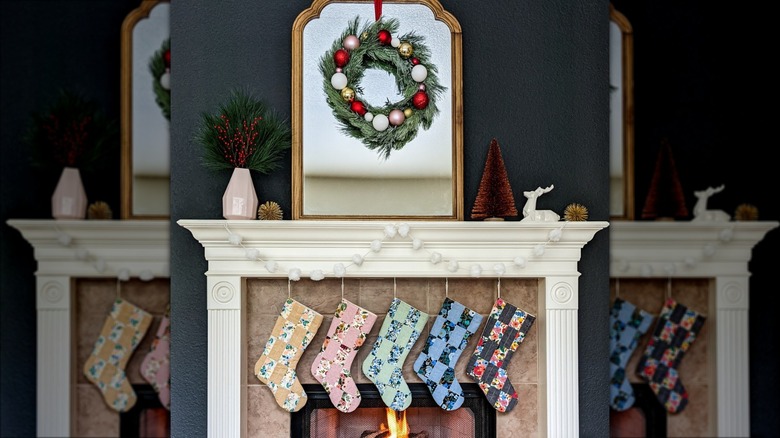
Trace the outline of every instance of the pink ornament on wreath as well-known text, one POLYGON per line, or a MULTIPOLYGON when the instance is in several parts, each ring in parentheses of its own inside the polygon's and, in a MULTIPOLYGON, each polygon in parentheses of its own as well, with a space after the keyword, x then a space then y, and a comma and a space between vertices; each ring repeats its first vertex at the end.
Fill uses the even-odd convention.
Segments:
POLYGON ((344 48, 351 51, 352 50, 357 49, 360 45, 360 41, 358 37, 354 35, 349 35, 344 39, 342 44, 344 48))
POLYGON ((405 117, 404 112, 398 109, 394 109, 389 113, 388 120, 389 118, 389 123, 394 126, 398 126, 402 124, 405 120, 405 117))

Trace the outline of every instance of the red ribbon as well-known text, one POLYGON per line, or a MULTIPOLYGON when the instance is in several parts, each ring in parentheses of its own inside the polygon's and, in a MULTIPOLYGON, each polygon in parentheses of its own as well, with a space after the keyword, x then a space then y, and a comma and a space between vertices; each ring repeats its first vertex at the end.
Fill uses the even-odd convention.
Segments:
POLYGON ((375 21, 379 20, 382 14, 382 0, 374 0, 375 17, 375 21))

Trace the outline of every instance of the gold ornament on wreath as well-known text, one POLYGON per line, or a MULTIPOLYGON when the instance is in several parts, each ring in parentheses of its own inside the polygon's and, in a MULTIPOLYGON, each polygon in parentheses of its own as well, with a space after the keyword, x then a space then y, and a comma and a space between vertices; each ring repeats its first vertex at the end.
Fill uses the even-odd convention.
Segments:
POLYGON ((323 84, 327 102, 336 118, 343 133, 362 142, 369 149, 375 151, 386 160, 394 150, 400 150, 416 137, 419 128, 429 129, 438 113, 437 100, 446 88, 438 82, 436 66, 430 61, 430 51, 426 46, 423 37, 412 33, 397 35, 399 24, 397 19, 379 20, 359 27, 359 16, 352 21, 326 54, 321 58, 319 66, 324 78, 323 84), (380 69, 394 76, 399 93, 404 96, 399 102, 387 102, 384 106, 375 106, 365 101, 360 83, 367 69, 380 69))

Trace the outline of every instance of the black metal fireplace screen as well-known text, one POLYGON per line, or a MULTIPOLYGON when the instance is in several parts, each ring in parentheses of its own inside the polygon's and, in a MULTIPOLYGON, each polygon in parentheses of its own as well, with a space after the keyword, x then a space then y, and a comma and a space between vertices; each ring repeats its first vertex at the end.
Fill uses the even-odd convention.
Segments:
MULTIPOLYGON (((304 389, 308 396, 308 403, 299 411, 291 414, 291 438, 359 438, 363 436, 370 436, 379 429, 381 423, 386 423, 386 407, 374 384, 357 384, 362 399, 359 408, 353 412, 347 414, 335 409, 323 387, 317 384, 304 384, 304 389)), ((409 385, 412 395, 412 405, 405 411, 412 436, 456 438, 494 438, 496 434, 496 411, 487 402, 485 397, 477 385, 472 383, 461 384, 465 399, 463 404, 458 410, 448 411, 441 409, 431 396, 427 387, 421 383, 413 383, 409 385)))

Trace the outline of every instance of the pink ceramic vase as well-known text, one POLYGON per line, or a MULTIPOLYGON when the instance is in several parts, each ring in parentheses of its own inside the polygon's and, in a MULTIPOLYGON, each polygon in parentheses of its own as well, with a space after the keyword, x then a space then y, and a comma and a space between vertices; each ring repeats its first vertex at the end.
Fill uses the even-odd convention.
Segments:
POLYGON ((84 219, 86 216, 87 204, 87 198, 81 178, 79 169, 66 166, 63 170, 52 197, 52 216, 56 219, 84 219))
POLYGON ((250 171, 244 168, 235 168, 222 198, 223 204, 223 217, 230 220, 243 219, 255 219, 257 214, 258 200, 251 176, 250 171))

